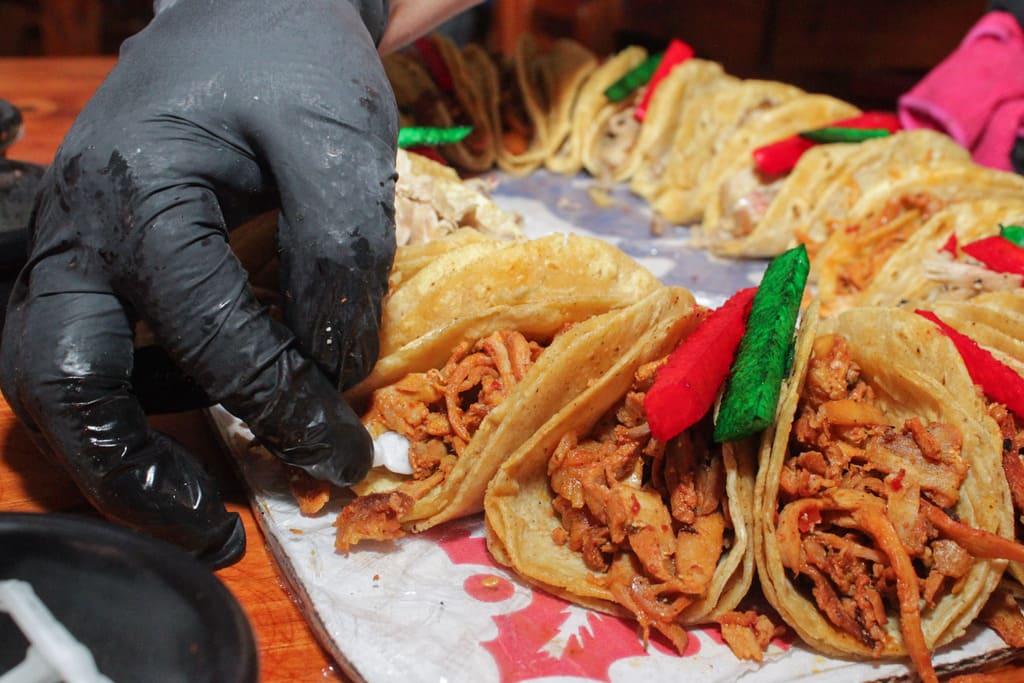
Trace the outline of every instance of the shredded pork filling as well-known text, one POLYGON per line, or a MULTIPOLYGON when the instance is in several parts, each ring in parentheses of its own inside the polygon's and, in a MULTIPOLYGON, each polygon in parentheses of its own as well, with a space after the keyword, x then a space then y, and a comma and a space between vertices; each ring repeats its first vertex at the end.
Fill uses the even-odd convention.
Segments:
POLYGON ((962 435, 954 426, 913 417, 896 426, 888 422, 842 336, 828 335, 816 339, 780 480, 777 533, 782 563, 798 577, 831 623, 879 654, 888 643, 887 623, 895 610, 906 649, 923 677, 932 670, 920 623, 922 606, 931 610, 946 593, 957 593, 977 557, 1012 556, 1012 543, 992 533, 975 529, 956 521, 952 511, 969 468, 962 456, 962 435))
POLYGON ((851 253, 844 255, 843 262, 838 271, 837 290, 839 294, 854 294, 865 289, 874 276, 897 248, 901 245, 936 212, 943 208, 944 202, 933 195, 922 192, 902 196, 889 202, 881 211, 863 224, 848 226, 844 230, 853 234, 851 253))
POLYGON ((1009 486, 1014 507, 1017 514, 1017 537, 1021 538, 1024 534, 1024 463, 1022 459, 1024 455, 1024 422, 1002 404, 996 403, 989 403, 988 408, 989 415, 996 421, 1001 433, 1003 450, 1002 459, 1003 470, 1009 486))
POLYGON ((443 482, 483 421, 524 378, 545 347, 514 330, 496 331, 473 345, 467 342, 459 345, 443 368, 407 375, 396 383, 373 393, 362 422, 373 436, 389 431, 403 435, 410 443, 409 458, 414 474, 392 491, 359 496, 344 508, 337 522, 337 547, 346 552, 351 544, 363 539, 387 540, 404 535, 397 520, 409 511, 414 503, 443 482))
POLYGON ((554 496, 552 505, 562 524, 553 533, 554 541, 580 553, 587 566, 596 573, 596 580, 610 591, 617 602, 635 615, 647 639, 651 626, 668 637, 681 653, 686 645, 686 632, 677 621, 681 612, 707 591, 722 552, 731 542, 731 521, 725 504, 725 472, 719 452, 713 448, 707 423, 698 426, 666 444, 651 437, 643 409, 644 397, 662 360, 640 367, 628 395, 587 435, 565 434, 548 463, 548 477, 554 496))

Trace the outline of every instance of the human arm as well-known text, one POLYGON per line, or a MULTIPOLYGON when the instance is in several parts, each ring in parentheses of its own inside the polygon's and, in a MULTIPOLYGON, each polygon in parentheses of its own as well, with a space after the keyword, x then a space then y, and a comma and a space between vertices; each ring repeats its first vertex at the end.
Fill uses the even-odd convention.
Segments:
POLYGON ((438 0, 434 2, 425 2, 421 0, 391 0, 388 24, 383 37, 378 47, 380 54, 385 55, 400 49, 433 30, 452 17, 469 8, 481 4, 484 0, 438 0))

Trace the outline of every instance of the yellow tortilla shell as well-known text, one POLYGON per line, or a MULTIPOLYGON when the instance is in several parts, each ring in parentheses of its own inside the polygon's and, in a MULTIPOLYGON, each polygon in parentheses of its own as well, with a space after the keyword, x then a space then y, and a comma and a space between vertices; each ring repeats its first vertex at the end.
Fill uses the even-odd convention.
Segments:
MULTIPOLYGON (((1019 375, 1024 378, 1024 289, 1019 288, 1011 290, 984 293, 966 301, 941 299, 921 307, 934 311, 939 318, 963 334, 967 335, 995 357, 1019 375)), ((1006 571, 1019 583, 1024 585, 1024 564, 1011 561, 1006 571)))
POLYGON ((806 94, 796 96, 737 129, 724 144, 702 181, 695 201, 703 206, 702 222, 695 238, 697 243, 717 253, 721 245, 730 241, 739 229, 733 207, 744 198, 761 193, 773 193, 785 178, 766 177, 757 170, 752 155, 757 148, 783 139, 802 131, 823 126, 859 113, 858 109, 850 104, 830 96, 817 94, 806 94))
MULTIPOLYGON (((571 113, 581 85, 597 65, 596 55, 572 39, 558 39, 549 46, 541 47, 533 35, 526 33, 521 36, 511 59, 520 96, 532 128, 532 136, 525 151, 517 153, 505 147, 499 135, 497 161, 502 170, 517 175, 527 174, 542 165, 548 157, 556 151, 570 132, 571 113)), ((498 88, 490 94, 489 110, 494 127, 501 132, 500 104, 503 94, 498 88)))
MULTIPOLYGON (((572 398, 581 394, 615 362, 618 357, 608 352, 613 344, 634 343, 641 330, 675 312, 677 316, 693 316, 697 305, 686 290, 660 286, 635 303, 582 320, 557 336, 506 398, 487 415, 442 483, 420 498, 401 520, 405 528, 420 532, 445 521, 481 511, 486 487, 502 463, 511 456, 572 398)), ((366 481, 353 489, 360 494, 390 490, 407 477, 375 470, 366 481)), ((573 320, 571 315, 556 321, 557 315, 549 314, 550 326, 549 338, 573 320)), ((508 319, 498 316, 482 326, 484 334, 507 327, 508 319)), ((516 328, 523 332, 535 322, 516 328)), ((530 330, 526 337, 541 336, 530 330)))
POLYGON ((636 46, 630 46, 612 56, 592 70, 581 85, 572 108, 570 132, 554 152, 548 156, 545 165, 551 171, 564 174, 575 174, 583 168, 583 158, 584 140, 591 123, 601 108, 607 101, 604 91, 623 75, 643 61, 647 56, 646 50, 636 46))
MULTIPOLYGON (((927 129, 901 131, 893 135, 860 143, 850 155, 829 174, 828 183, 822 188, 813 204, 787 227, 773 225, 774 217, 765 216, 766 230, 791 232, 814 253, 838 224, 842 222, 863 195, 879 183, 894 182, 918 169, 943 161, 970 162, 970 153, 947 135, 927 129)), ((786 222, 787 216, 781 215, 776 217, 786 222)))
POLYGON ((804 93, 799 88, 775 81, 750 79, 726 84, 720 89, 703 93, 687 107, 681 116, 671 147, 668 163, 661 181, 654 189, 651 200, 654 210, 668 221, 680 224, 689 224, 700 220, 703 212, 703 199, 699 194, 703 179, 727 141, 738 128, 763 116, 779 105, 804 93))
POLYGON ((716 254, 733 257, 773 257, 796 245, 797 241, 793 228, 797 220, 810 209, 837 171, 857 150, 857 144, 824 144, 813 147, 803 154, 791 172, 782 179, 754 188, 748 196, 732 197, 733 206, 720 208, 728 213, 718 225, 731 229, 733 233, 719 232, 713 236, 712 249, 716 254))
POLYGON ((653 274, 619 249, 599 239, 570 234, 553 234, 534 240, 511 242, 483 242, 452 251, 420 270, 388 295, 384 305, 381 330, 381 358, 434 331, 451 326, 453 321, 473 318, 488 310, 525 304, 563 302, 607 301, 609 308, 632 303, 660 284, 653 274))
POLYGON ((642 130, 638 153, 635 157, 636 168, 631 173, 630 188, 633 193, 651 202, 663 186, 669 169, 676 163, 676 140, 682 135, 691 136, 696 123, 707 120, 703 113, 712 95, 731 88, 742 81, 723 72, 718 77, 686 87, 684 95, 676 102, 664 101, 672 109, 668 117, 669 123, 642 130), (685 127, 689 133, 682 132, 685 127))
MULTIPOLYGON (((667 355, 697 324, 686 302, 667 301, 663 301, 629 323, 609 330, 603 344, 590 352, 606 358, 606 371, 545 424, 500 469, 488 488, 484 503, 488 546, 495 559, 509 566, 528 581, 577 604, 615 614, 632 616, 616 603, 611 593, 590 578, 594 575, 578 553, 552 541, 552 531, 560 525, 552 507, 552 495, 547 474, 548 462, 562 436, 569 431, 584 434, 626 394, 640 365, 667 355)), ((706 594, 688 607, 678 619, 682 625, 706 621, 734 608, 750 587, 753 575, 750 538, 754 465, 749 443, 725 444, 722 455, 726 474, 726 502, 734 527, 734 542, 723 554, 706 594)))
POLYGON ((447 96, 434 81, 427 68, 409 51, 395 52, 383 57, 382 61, 396 98, 402 125, 449 127, 456 125, 471 125, 473 131, 461 142, 439 146, 438 151, 455 167, 469 171, 482 172, 491 169, 496 160, 495 135, 488 116, 483 93, 478 82, 470 73, 457 46, 444 36, 435 33, 426 39, 432 41, 448 67, 453 83, 453 92, 447 96), (454 97, 464 117, 457 121, 445 102, 446 97, 454 97))
POLYGON ((898 179, 879 182, 866 191, 844 219, 840 227, 833 231, 812 260, 810 277, 816 281, 824 315, 830 315, 848 308, 900 245, 924 226, 927 217, 919 210, 898 208, 894 215, 889 215, 902 198, 912 198, 926 195, 946 205, 982 198, 1012 198, 1024 196, 1024 178, 1012 173, 995 170, 968 162, 945 161, 927 166, 918 165, 898 179))
MULTIPOLYGON (((797 585, 782 562, 776 533, 779 481, 814 339, 824 333, 839 333, 849 341, 851 353, 875 391, 879 405, 894 425, 916 415, 927 421, 942 421, 956 426, 964 437, 963 458, 970 464, 954 513, 967 525, 1009 537, 1013 535, 1013 516, 1007 487, 1001 471, 1001 446, 998 428, 989 417, 953 344, 932 324, 911 312, 889 308, 856 308, 821 322, 814 304, 801 322, 792 373, 783 386, 774 426, 763 434, 755 494, 754 546, 758 572, 765 597, 805 642, 826 655, 871 658, 874 652, 857 639, 833 626, 811 597, 810 592, 797 585)), ((926 644, 933 649, 963 634, 977 616, 1002 576, 1006 561, 977 559, 964 577, 959 592, 943 594, 933 610, 922 605, 922 626, 926 644)), ((899 629, 899 615, 890 610, 886 629, 890 635, 880 654, 885 657, 906 655, 899 629)))
POLYGON ((638 89, 634 95, 620 102, 606 102, 590 122, 583 142, 583 164, 585 169, 596 178, 613 182, 626 182, 654 155, 667 150, 680 112, 687 100, 712 82, 728 78, 720 64, 707 60, 692 58, 673 67, 657 87, 652 96, 643 123, 637 120, 634 113, 635 107, 645 95, 646 88, 638 89))
MULTIPOLYGON (((910 306, 941 299, 972 299, 984 290, 976 285, 978 272, 972 269, 957 268, 953 260, 940 251, 954 232, 960 245, 998 233, 999 224, 1024 224, 1024 198, 1008 198, 969 200, 953 204, 936 213, 901 246, 897 249, 876 274, 867 287, 854 297, 855 305, 910 306)), ((1019 290, 1021 278, 1010 275, 993 275, 987 288, 1004 286, 1019 290)))

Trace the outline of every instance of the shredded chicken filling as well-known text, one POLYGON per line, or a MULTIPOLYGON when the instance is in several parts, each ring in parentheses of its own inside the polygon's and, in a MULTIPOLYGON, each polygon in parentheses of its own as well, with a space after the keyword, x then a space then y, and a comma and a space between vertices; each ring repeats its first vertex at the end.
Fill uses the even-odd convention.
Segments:
POLYGON ((879 654, 889 642, 886 627, 894 609, 898 614, 905 647, 923 677, 932 670, 920 623, 922 599, 925 609, 932 609, 945 593, 957 593, 977 557, 1011 556, 1013 543, 994 534, 963 525, 948 511, 955 506, 969 466, 962 456, 963 436, 954 426, 913 417, 896 426, 889 423, 851 355, 846 338, 828 334, 816 340, 780 480, 777 535, 782 563, 798 577, 831 623, 879 654))
POLYGON ((635 106, 641 101, 646 89, 641 87, 630 97, 620 103, 616 111, 610 117, 598 141, 598 159, 601 166, 597 174, 600 180, 606 180, 625 163, 638 139, 642 123, 634 115, 635 106))
POLYGON ((483 421, 523 379, 545 348, 541 343, 529 340, 517 330, 496 331, 473 345, 467 342, 458 346, 444 367, 407 375, 396 383, 373 393, 362 422, 373 436, 389 431, 400 434, 410 441, 409 459, 414 473, 393 491, 360 496, 345 507, 336 523, 339 549, 344 550, 362 538, 384 540, 401 536, 400 518, 409 511, 414 503, 444 481, 483 421))
POLYGON ((686 633, 677 620, 681 613, 708 590, 722 552, 731 542, 732 523, 725 500, 725 472, 720 454, 711 443, 709 423, 697 426, 667 444, 652 438, 643 409, 643 400, 663 360, 641 366, 626 397, 584 437, 568 432, 561 440, 549 462, 548 477, 554 494, 553 507, 562 524, 553 533, 554 541, 579 553, 585 563, 622 606, 634 613, 647 638, 651 626, 668 637, 681 653, 686 646, 686 633))
POLYGON ((844 255, 843 262, 838 271, 837 291, 840 295, 856 293, 866 288, 874 276, 897 248, 901 245, 936 212, 944 207, 944 202, 933 195, 922 192, 902 196, 889 202, 881 211, 863 224, 846 227, 847 232, 852 233, 851 253, 844 255))
POLYGON ((1017 538, 1024 537, 1024 460, 1024 422, 1004 405, 997 403, 989 403, 988 409, 989 414, 996 422, 1001 432, 1003 449, 1002 460, 1003 469, 1009 486, 1014 507, 1017 514, 1017 538))
POLYGON ((763 174, 752 168, 744 168, 722 183, 719 190, 720 204, 723 209, 721 230, 734 239, 745 237, 752 233, 769 208, 781 189, 787 176, 783 175, 774 176, 763 174))

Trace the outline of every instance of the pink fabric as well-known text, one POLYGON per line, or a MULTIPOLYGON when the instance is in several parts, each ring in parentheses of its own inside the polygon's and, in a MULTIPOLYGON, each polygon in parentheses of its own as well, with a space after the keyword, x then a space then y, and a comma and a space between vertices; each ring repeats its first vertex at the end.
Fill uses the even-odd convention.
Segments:
POLYGON ((933 69, 916 85, 899 99, 898 111, 903 128, 930 128, 945 132, 969 150, 977 163, 1002 170, 1011 170, 1010 153, 1016 138, 1024 132, 1024 33, 1012 13, 992 11, 985 14, 968 33, 955 51, 933 69))

